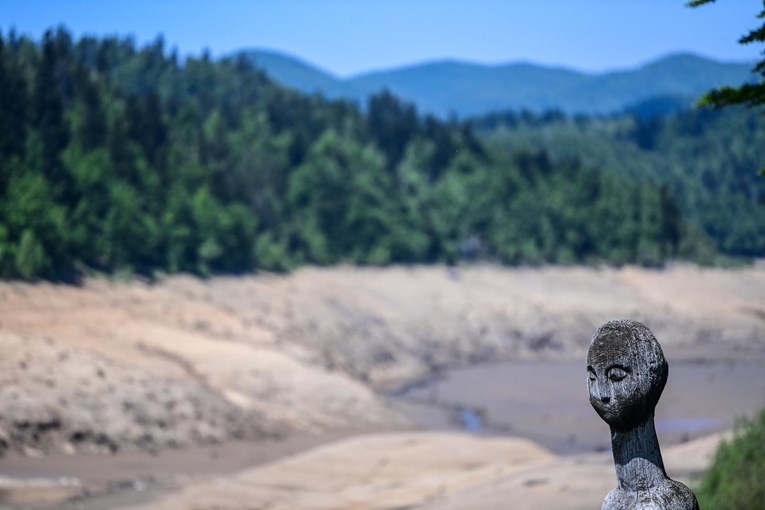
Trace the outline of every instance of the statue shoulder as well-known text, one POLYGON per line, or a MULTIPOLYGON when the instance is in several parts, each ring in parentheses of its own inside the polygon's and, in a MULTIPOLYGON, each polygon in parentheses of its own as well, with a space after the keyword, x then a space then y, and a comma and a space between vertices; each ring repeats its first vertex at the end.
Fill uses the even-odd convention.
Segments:
POLYGON ((699 510, 699 506, 695 496, 691 490, 683 484, 668 478, 664 483, 645 492, 640 492, 625 490, 618 488, 612 489, 605 498, 601 510, 636 510, 651 509, 672 510, 699 510))
POLYGON ((699 506, 696 498, 692 490, 682 483, 674 480, 668 479, 666 483, 666 490, 673 504, 673 505, 667 508, 681 510, 699 510, 699 506))
POLYGON ((634 494, 616 487, 609 492, 604 500, 601 510, 622 510, 628 508, 633 508, 636 502, 635 499, 634 494))

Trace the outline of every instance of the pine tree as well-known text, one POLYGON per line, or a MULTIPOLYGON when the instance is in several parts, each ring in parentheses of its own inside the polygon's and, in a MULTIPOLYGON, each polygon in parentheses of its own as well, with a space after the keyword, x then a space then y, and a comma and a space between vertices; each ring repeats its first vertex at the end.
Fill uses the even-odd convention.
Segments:
MULTIPOLYGON (((737 87, 725 86, 708 92, 699 102, 704 105, 723 106, 735 104, 746 104, 753 106, 765 104, 765 57, 753 67, 753 72, 762 76, 763 80, 759 83, 748 83, 737 87)), ((760 27, 751 30, 739 39, 739 44, 765 43, 765 20, 760 27)), ((691 8, 714 2, 716 0, 692 0, 688 4, 691 8)), ((760 19, 765 19, 765 1, 762 11, 756 16, 760 19)))
MULTIPOLYGON (((759 74, 763 79, 757 83, 746 83, 737 87, 725 86, 709 91, 699 101, 699 105, 708 105, 719 108, 725 106, 743 104, 753 107, 765 105, 765 57, 756 63, 752 70, 754 74, 759 74)), ((765 21, 761 25, 739 38, 739 44, 765 43, 765 21)), ((691 7, 696 7, 716 1, 714 0, 691 0, 687 5, 691 7)), ((764 0, 762 10, 756 18, 765 20, 765 4, 764 0)), ((765 166, 760 169, 760 175, 765 175, 765 166)), ((765 51, 761 51, 764 56, 765 51)))
POLYGON ((27 86, 12 47, 15 41, 12 35, 6 43, 0 33, 0 160, 23 155, 26 135, 26 124, 27 86))

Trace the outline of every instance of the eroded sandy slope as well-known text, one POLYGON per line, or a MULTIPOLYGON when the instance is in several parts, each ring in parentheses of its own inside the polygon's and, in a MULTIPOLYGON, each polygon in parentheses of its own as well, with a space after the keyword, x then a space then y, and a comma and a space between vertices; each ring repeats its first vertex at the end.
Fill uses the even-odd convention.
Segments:
POLYGON ((465 365, 486 360, 546 357, 576 358, 581 356, 596 326, 617 316, 638 318, 652 328, 665 346, 705 347, 713 345, 730 351, 765 348, 765 270, 760 267, 731 271, 680 266, 661 271, 632 268, 599 270, 587 268, 506 269, 488 266, 467 268, 426 267, 373 269, 344 268, 306 269, 287 276, 266 275, 204 280, 176 276, 151 284, 89 280, 81 287, 0 283, 0 417, 0 447, 29 451, 143 448, 178 446, 237 438, 257 438, 275 432, 381 428, 402 424, 382 395, 387 391, 418 379, 436 368, 465 365))

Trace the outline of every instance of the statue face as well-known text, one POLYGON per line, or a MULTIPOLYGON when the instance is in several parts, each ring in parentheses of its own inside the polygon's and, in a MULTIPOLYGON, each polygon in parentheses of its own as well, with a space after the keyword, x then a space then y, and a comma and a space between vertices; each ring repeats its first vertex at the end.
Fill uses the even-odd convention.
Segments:
POLYGON ((666 381, 666 363, 658 343, 648 329, 641 324, 633 321, 614 321, 603 326, 596 334, 590 346, 587 359, 588 385, 591 404, 600 417, 616 430, 629 430, 651 416, 666 381))

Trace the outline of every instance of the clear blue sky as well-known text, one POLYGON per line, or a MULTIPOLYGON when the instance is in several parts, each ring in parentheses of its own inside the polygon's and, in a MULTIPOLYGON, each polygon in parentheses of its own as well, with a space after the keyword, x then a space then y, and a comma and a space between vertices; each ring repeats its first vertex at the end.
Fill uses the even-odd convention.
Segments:
POLYGON ((293 54, 341 76, 435 59, 452 58, 490 63, 524 60, 594 71, 635 66, 671 52, 689 51, 724 60, 753 61, 758 58, 759 47, 740 47, 736 39, 758 23, 754 16, 762 7, 761 0, 725 0, 697 9, 685 8, 683 0, 0 0, 0 28, 6 33, 11 27, 38 39, 47 27, 63 24, 75 34, 133 35, 140 44, 163 34, 169 47, 177 47, 181 54, 197 54, 206 48, 216 57, 241 48, 269 48, 293 54))

